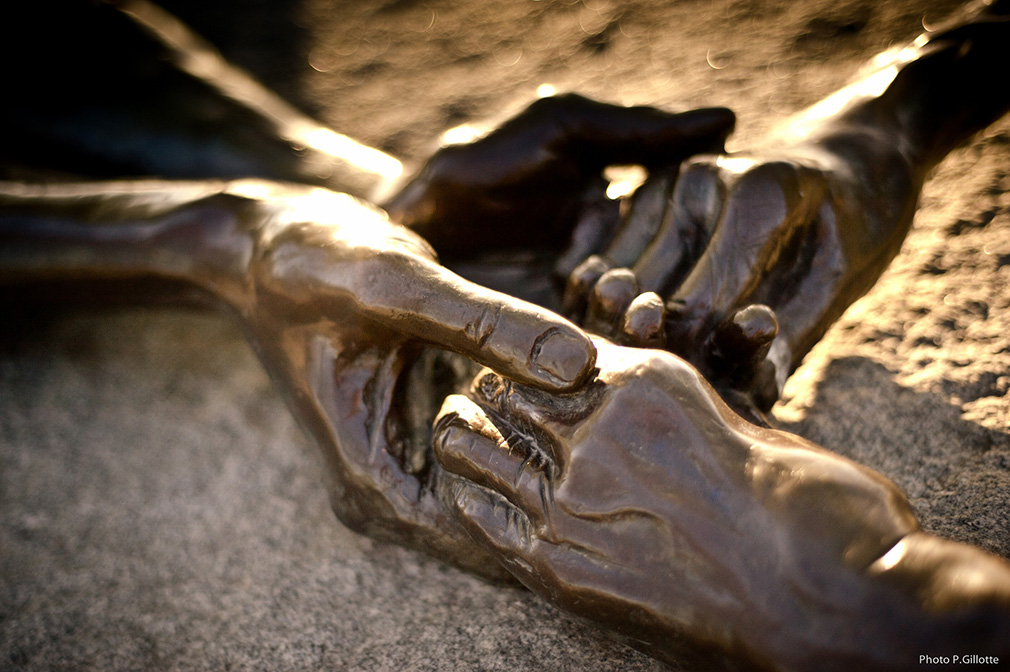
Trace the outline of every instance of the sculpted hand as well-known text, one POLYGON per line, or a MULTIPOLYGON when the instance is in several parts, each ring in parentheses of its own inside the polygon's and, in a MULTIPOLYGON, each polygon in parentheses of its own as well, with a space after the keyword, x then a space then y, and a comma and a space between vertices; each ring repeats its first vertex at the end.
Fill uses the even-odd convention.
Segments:
POLYGON ((293 406, 327 452, 333 477, 333 505, 340 518, 356 529, 404 543, 485 573, 493 570, 445 515, 432 492, 437 477, 429 459, 430 422, 444 395, 453 390, 461 366, 433 353, 420 354, 423 344, 453 351, 489 366, 508 377, 547 389, 564 390, 580 383, 593 367, 595 352, 588 338, 572 325, 546 311, 468 283, 438 264, 430 247, 416 235, 346 197, 321 190, 308 190, 302 196, 285 193, 282 201, 261 200, 254 261, 251 266, 256 298, 246 316, 254 339, 291 399, 293 406))
MULTIPOLYGON (((890 139, 868 129, 849 129, 845 132, 779 152, 696 157, 685 164, 656 236, 642 244, 630 271, 614 269, 599 275, 590 295, 586 326, 631 344, 658 344, 688 359, 718 385, 727 382, 751 391, 757 406, 765 411, 776 400, 785 378, 842 312, 874 283, 897 252, 913 217, 922 179, 890 139), (656 293, 635 299, 637 292, 656 293)), ((573 276, 569 293, 583 291, 595 268, 606 269, 606 260, 589 259, 573 276)))
POLYGON ((125 281, 131 288, 148 287, 161 298, 167 282, 200 289, 237 312, 253 345, 298 418, 327 456, 333 510, 352 528, 405 544, 486 574, 498 568, 475 550, 432 494, 437 476, 429 458, 431 422, 444 396, 454 390, 459 379, 469 380, 466 361, 483 363, 510 378, 545 389, 564 390, 580 384, 594 367, 595 351, 590 339, 573 325, 547 311, 466 282, 437 263, 430 247, 419 237, 352 198, 321 189, 248 180, 228 183, 135 182, 50 186, 0 185, 0 289, 68 279, 78 292, 86 292, 90 281, 125 281), (443 351, 459 353, 468 359, 447 357, 443 351))
POLYGON ((905 669, 914 665, 922 651, 1010 653, 1010 565, 983 552, 922 534, 904 496, 885 478, 793 436, 747 424, 722 404, 696 371, 677 358, 661 351, 622 348, 600 341, 597 378, 582 389, 566 394, 548 394, 508 382, 490 371, 478 377, 468 395, 447 397, 435 428, 435 455, 452 477, 441 486, 469 533, 528 587, 559 606, 626 635, 654 655, 689 665, 696 654, 699 667, 711 668, 713 661, 789 670, 905 669))
POLYGON ((701 152, 720 151, 734 124, 734 114, 725 108, 701 109, 674 115, 649 107, 622 107, 598 102, 573 94, 540 99, 490 134, 471 143, 446 147, 437 152, 411 181, 384 206, 393 219, 413 229, 430 242, 447 262, 491 248, 497 251, 511 247, 561 249, 568 244, 577 220, 582 220, 574 237, 572 258, 580 260, 604 244, 618 218, 617 204, 606 199, 601 171, 611 164, 639 164, 649 167, 677 165, 686 157, 701 152))
POLYGON ((994 2, 965 24, 923 36, 909 47, 879 56, 866 76, 791 119, 754 151, 726 156, 697 157, 686 162, 669 201, 658 200, 648 216, 629 220, 620 236, 634 243, 609 249, 602 257, 588 259, 569 279, 565 314, 578 321, 587 303, 586 327, 633 344, 664 345, 700 368, 718 387, 744 390, 756 406, 767 409, 775 400, 787 375, 846 308, 871 287, 898 251, 909 229, 925 176, 949 151, 1010 109, 1010 93, 985 81, 994 62, 1006 62, 1005 44, 1010 35, 1005 2, 994 2), (656 292, 648 295, 631 302, 638 292, 656 292), (633 271, 609 271, 624 266, 633 271))

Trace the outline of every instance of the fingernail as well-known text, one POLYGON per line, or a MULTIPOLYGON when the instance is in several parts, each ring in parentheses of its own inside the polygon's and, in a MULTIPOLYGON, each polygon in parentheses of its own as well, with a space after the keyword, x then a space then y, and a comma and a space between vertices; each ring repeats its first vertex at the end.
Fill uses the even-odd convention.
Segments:
POLYGON ((460 463, 465 461, 462 446, 467 437, 464 429, 455 425, 450 425, 437 436, 437 441, 433 443, 433 448, 436 458, 442 467, 450 473, 460 474, 460 463))
POLYGON ((530 356, 530 360, 533 368, 543 373, 553 381, 568 385, 574 385, 582 381, 595 363, 596 351, 588 337, 566 331, 559 328, 553 328, 540 336, 534 344, 530 356))
POLYGON ((779 326, 775 312, 768 306, 761 304, 753 304, 736 312, 734 316, 733 321, 744 337, 753 342, 762 344, 771 341, 778 334, 779 326))
POLYGON ((611 264, 598 255, 593 255, 582 262, 568 278, 563 298, 562 313, 570 318, 576 319, 580 318, 585 306, 589 292, 603 274, 611 268, 611 264))
POLYGON ((599 313, 609 316, 623 314, 639 293, 638 282, 633 272, 627 268, 609 270, 599 279, 591 298, 592 307, 599 313))
POLYGON ((716 344, 725 352, 744 357, 751 357, 762 348, 768 346, 778 333, 779 327, 775 312, 767 306, 760 304, 753 304, 737 311, 716 330, 716 344))
POLYGON ((648 292, 640 295, 633 300, 624 316, 622 323, 622 330, 623 340, 632 345, 644 347, 662 348, 665 344, 664 318, 665 312, 663 301, 656 293, 648 292))

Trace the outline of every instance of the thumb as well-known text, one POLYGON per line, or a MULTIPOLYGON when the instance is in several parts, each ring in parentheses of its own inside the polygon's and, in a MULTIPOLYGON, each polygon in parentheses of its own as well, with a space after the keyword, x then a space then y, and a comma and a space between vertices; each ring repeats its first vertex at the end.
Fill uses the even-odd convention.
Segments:
POLYGON ((587 170, 614 164, 638 164, 652 166, 677 164, 692 154, 722 152, 726 139, 735 126, 735 114, 727 108, 703 108, 680 113, 671 113, 647 106, 626 107, 599 102, 574 94, 545 99, 541 102, 558 123, 559 131, 554 148, 559 154, 574 155, 587 170))

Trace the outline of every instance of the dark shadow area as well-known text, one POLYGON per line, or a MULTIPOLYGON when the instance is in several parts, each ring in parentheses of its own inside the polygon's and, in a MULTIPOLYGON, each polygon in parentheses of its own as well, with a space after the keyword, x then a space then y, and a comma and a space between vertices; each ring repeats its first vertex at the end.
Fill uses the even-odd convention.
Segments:
MULTIPOLYGON (((18 179, 101 178, 153 175, 177 178, 232 177, 246 175, 282 177, 275 166, 290 150, 270 144, 271 132, 263 132, 261 120, 173 66, 168 50, 112 5, 104 3, 44 0, 30 3, 10 3, 0 10, 0 55, 7 67, 4 88, 5 103, 0 110, 0 177, 18 179)), ((168 2, 167 9, 178 12, 221 51, 296 106, 306 107, 292 73, 307 67, 302 45, 302 31, 295 23, 296 2, 235 2, 216 3, 168 2)))
POLYGON ((298 74, 309 68, 308 59, 310 49, 311 31, 300 21, 302 0, 222 0, 209 3, 199 0, 162 0, 159 5, 176 16, 219 50, 226 59, 251 73, 255 78, 284 99, 310 115, 316 115, 320 112, 304 94, 298 74))

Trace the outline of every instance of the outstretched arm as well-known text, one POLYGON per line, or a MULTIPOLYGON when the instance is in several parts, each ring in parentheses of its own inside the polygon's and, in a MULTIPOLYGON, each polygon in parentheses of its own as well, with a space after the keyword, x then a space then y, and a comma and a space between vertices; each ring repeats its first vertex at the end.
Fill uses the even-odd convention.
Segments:
MULTIPOLYGON (((474 361, 486 364, 510 378, 556 390, 579 385, 591 372, 596 352, 583 332, 552 313, 467 282, 437 263, 430 245, 380 212, 347 196, 318 188, 250 179, 202 182, 138 181, 52 185, 0 184, 0 293, 6 298, 53 296, 87 295, 111 282, 141 302, 195 297, 227 306, 237 315, 284 397, 328 458, 332 503, 340 518, 356 529, 413 546, 485 574, 501 571, 465 539, 433 494, 438 472, 430 458, 431 418, 474 361), (463 359, 444 356, 445 350, 463 354, 463 359)), ((335 184, 361 195, 370 191, 383 171, 365 171, 357 183, 334 160, 361 154, 356 144, 311 122, 231 66, 178 22, 143 0, 121 2, 123 14, 104 4, 92 9, 120 25, 129 17, 155 35, 149 66, 164 75, 152 88, 166 109, 134 109, 114 82, 81 91, 93 105, 90 116, 72 108, 56 123, 44 115, 23 115, 30 131, 46 135, 36 159, 77 157, 74 167, 92 168, 95 150, 113 172, 131 166, 141 173, 223 178, 246 175, 335 184), (196 113, 204 103, 243 123, 208 124, 196 113), (85 146, 64 153, 67 132, 85 146), (133 133, 116 133, 123 120, 133 133)), ((517 192, 512 212, 536 213, 542 208, 568 208, 609 158, 628 152, 619 139, 631 137, 645 154, 653 136, 678 149, 719 148, 734 119, 726 109, 676 116, 642 108, 628 110, 569 98, 540 104, 496 141, 453 153, 453 162, 509 168, 472 185, 470 218, 460 211, 451 226, 479 231, 463 255, 475 257, 507 245, 528 244, 538 227, 488 233, 487 211, 497 180, 517 192), (556 169, 571 178, 564 189, 536 202, 523 201, 556 169), (601 148, 587 159, 573 140, 586 137, 601 148), (546 151, 551 161, 536 161, 546 151)), ((429 222, 425 232, 447 239, 444 219, 429 222)), ((91 17, 86 8, 75 8, 71 17, 91 17)))
POLYGON ((1010 63, 1006 37, 1010 34, 1010 4, 1005 0, 969 3, 943 27, 921 35, 909 45, 884 52, 873 59, 857 81, 789 120, 768 138, 832 144, 832 137, 844 141, 846 129, 876 130, 898 148, 919 171, 928 172, 951 151, 1005 114, 1010 107, 1010 94, 1005 87, 994 86, 993 75, 1010 63))
POLYGON ((253 206, 224 181, 170 182, 155 180, 43 185, 0 182, 0 288, 24 288, 47 283, 60 283, 62 290, 83 297, 96 282, 118 282, 133 289, 150 282, 149 301, 195 289, 207 300, 220 300, 236 309, 249 301, 249 268, 254 245, 253 233, 242 218, 253 206))
POLYGON ((251 177, 324 186, 365 198, 376 198, 403 170, 398 159, 323 126, 235 65, 175 17, 148 0, 121 0, 69 4, 60 0, 41 0, 9 8, 0 27, 0 57, 18 66, 10 69, 0 116, 5 132, 0 147, 4 160, 0 172, 14 178, 43 179, 52 174, 68 179, 102 179, 131 176, 157 176, 172 179, 230 179, 251 177))
POLYGON ((468 361, 483 363, 511 378, 556 391, 580 384, 593 368, 596 350, 580 329, 547 311, 465 281, 438 264, 430 247, 421 238, 355 199, 323 189, 247 180, 211 183, 150 182, 32 187, 4 184, 0 196, 0 288, 19 290, 58 280, 84 294, 97 283, 121 280, 134 287, 155 280, 146 299, 161 300, 164 288, 190 287, 231 309, 304 428, 311 433, 327 458, 332 505, 340 518, 357 530, 416 547, 486 575, 500 571, 468 541, 433 494, 438 471, 429 458, 431 420, 442 400, 466 374, 468 361), (464 355, 462 362, 438 354, 444 350, 464 355))
MULTIPOLYGON (((392 216, 430 240, 443 258, 466 259, 507 248, 546 248, 553 253, 566 247, 579 214, 603 212, 616 223, 617 205, 604 197, 600 171, 610 163, 676 162, 699 151, 719 151, 735 120, 731 111, 719 108, 673 114, 646 107, 626 108, 568 95, 540 100, 476 144, 443 148, 397 195, 389 198, 403 167, 397 158, 322 126, 234 65, 179 20, 147 0, 124 0, 59 8, 54 0, 42 0, 19 9, 19 18, 0 25, 0 31, 29 32, 29 54, 11 53, 8 60, 22 64, 11 72, 7 104, 0 108, 0 121, 9 132, 0 140, 1 172, 37 180, 51 174, 91 179, 140 175, 179 179, 218 179, 255 178, 323 186, 373 201, 385 199, 392 216)), ((609 231, 603 224, 586 223, 573 255, 577 260, 592 252, 609 231)), ((0 47, 25 48, 24 34, 11 35, 0 47)))

